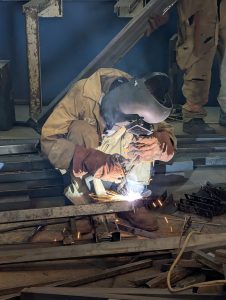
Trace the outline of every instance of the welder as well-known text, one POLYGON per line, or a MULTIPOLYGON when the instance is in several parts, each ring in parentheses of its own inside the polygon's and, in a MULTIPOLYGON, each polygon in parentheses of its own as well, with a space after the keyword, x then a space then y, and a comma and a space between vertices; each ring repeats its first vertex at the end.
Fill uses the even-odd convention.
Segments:
POLYGON ((203 106, 207 103, 209 95, 209 91, 211 79, 211 70, 216 51, 218 54, 221 68, 220 72, 221 84, 221 88, 218 97, 218 101, 220 105, 220 111, 219 124, 226 127, 226 58, 225 53, 226 31, 226 0, 178 0, 179 28, 177 50, 177 61, 180 67, 184 72, 184 76, 183 93, 187 101, 183 106, 183 131, 190 134, 203 134, 214 133, 215 129, 209 126, 204 120, 206 112, 203 106))
MULTIPOLYGON (((171 111, 171 103, 165 95, 165 90, 160 91, 158 84, 164 76, 158 74, 147 79, 137 79, 122 71, 111 68, 101 68, 90 76, 75 83, 55 108, 43 127, 41 137, 41 148, 44 155, 48 157, 53 166, 62 172, 70 172, 72 182, 65 190, 65 196, 75 204, 84 204, 91 201, 85 178, 91 176, 107 184, 112 183, 118 185, 126 174, 120 157, 128 161, 133 160, 136 166, 134 175, 138 185, 148 185, 151 174, 151 166, 155 160, 168 161, 172 159, 176 146, 176 139, 171 126, 163 121, 168 117, 171 111), (141 119, 146 125, 153 125, 154 130, 151 135, 133 135, 130 131, 125 130, 118 140, 112 139, 113 146, 111 152, 105 151, 100 147, 106 137, 111 141, 111 137, 126 124, 130 123, 137 119, 141 119)), ((143 207, 133 212, 124 213, 123 217, 136 227, 147 230, 155 230, 159 227, 151 212, 143 207)))

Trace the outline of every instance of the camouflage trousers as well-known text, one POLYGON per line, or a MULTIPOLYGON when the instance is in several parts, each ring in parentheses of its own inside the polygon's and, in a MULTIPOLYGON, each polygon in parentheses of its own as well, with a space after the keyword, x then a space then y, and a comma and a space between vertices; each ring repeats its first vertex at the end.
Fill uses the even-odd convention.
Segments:
POLYGON ((221 67, 220 68, 221 88, 218 97, 218 101, 223 111, 226 112, 226 57, 225 53, 226 35, 226 0, 216 1, 218 0, 180 0, 178 4, 179 25, 177 51, 177 63, 184 72, 184 76, 183 93, 187 101, 183 106, 183 117, 185 122, 193 118, 203 118, 206 114, 205 110, 203 106, 208 102, 210 84, 211 80, 211 71, 214 58, 216 54, 221 67))

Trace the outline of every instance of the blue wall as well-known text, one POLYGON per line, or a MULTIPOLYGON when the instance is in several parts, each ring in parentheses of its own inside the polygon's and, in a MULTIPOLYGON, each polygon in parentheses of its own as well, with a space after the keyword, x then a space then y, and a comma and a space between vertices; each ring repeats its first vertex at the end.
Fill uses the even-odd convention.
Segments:
MULTIPOLYGON (((113 7, 116 1, 106 0, 94 0, 72 1, 64 0, 63 8, 64 14, 63 18, 40 18, 40 40, 42 71, 42 88, 44 105, 46 104, 58 94, 103 48, 125 25, 130 19, 118 18, 113 11, 113 7)), ((22 11, 22 5, 27 1, 0 1, 0 59, 10 59, 12 68, 14 95, 15 99, 27 100, 29 98, 27 68, 25 24, 25 17, 22 11)), ((153 71, 162 71, 167 72, 168 68, 168 43, 169 39, 176 31, 176 13, 173 9, 169 23, 163 26, 149 37, 144 38, 115 66, 137 76, 153 71)))

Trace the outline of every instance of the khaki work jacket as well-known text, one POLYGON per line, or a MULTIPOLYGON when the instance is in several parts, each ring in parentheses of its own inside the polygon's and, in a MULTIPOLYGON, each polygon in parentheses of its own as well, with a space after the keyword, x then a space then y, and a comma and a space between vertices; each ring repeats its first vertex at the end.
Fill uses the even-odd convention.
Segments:
MULTIPOLYGON (((101 76, 112 78, 113 77, 125 77, 129 79, 132 77, 128 74, 119 70, 111 68, 101 68, 88 78, 77 81, 74 85, 56 107, 42 128, 41 139, 41 147, 42 151, 48 158, 51 163, 57 168, 68 170, 74 154, 75 146, 72 142, 67 139, 67 136, 71 123, 76 120, 84 120, 89 124, 95 126, 100 138, 100 145, 102 140, 103 124, 101 121, 100 110, 100 102, 103 96, 103 93, 101 85, 101 76)), ((161 131, 165 130, 169 132, 173 141, 176 145, 176 139, 173 133, 172 127, 164 122, 156 125, 156 131, 161 131)))

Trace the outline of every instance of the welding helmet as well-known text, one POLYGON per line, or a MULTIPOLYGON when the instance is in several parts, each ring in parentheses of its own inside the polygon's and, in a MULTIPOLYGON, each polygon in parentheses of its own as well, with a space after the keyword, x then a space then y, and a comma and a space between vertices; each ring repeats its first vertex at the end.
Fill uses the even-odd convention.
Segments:
POLYGON ((149 78, 141 79, 136 79, 134 78, 130 80, 126 79, 124 81, 120 78, 121 83, 113 83, 114 87, 103 97, 101 104, 101 114, 105 121, 109 129, 116 123, 126 121, 131 121, 142 117, 146 123, 153 124, 164 121, 170 114, 172 109, 172 103, 168 96, 168 91, 170 83, 168 76, 162 73, 153 73, 149 78))

